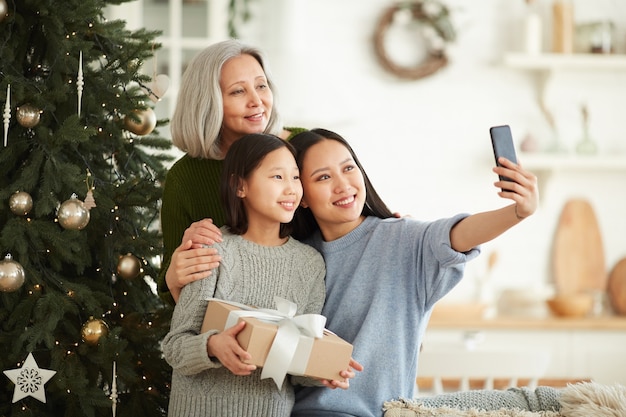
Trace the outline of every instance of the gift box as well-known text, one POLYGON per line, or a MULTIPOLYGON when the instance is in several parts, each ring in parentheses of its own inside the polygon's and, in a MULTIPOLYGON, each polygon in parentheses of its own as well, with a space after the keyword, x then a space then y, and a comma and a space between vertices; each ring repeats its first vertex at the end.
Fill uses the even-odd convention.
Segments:
POLYGON ((275 380, 278 386, 282 385, 281 374, 286 373, 330 380, 341 380, 340 371, 348 368, 353 349, 352 345, 322 327, 323 333, 319 337, 311 337, 300 329, 296 338, 282 337, 278 330, 285 326, 292 328, 291 318, 273 310, 260 310, 234 303, 212 299, 208 304, 201 330, 202 334, 211 329, 224 330, 242 321, 246 321, 246 326, 237 336, 238 343, 253 357, 250 363, 263 368, 263 372, 275 380), (283 369, 265 370, 270 361, 274 367, 283 369), (273 365, 276 361, 284 363, 281 365, 273 365))

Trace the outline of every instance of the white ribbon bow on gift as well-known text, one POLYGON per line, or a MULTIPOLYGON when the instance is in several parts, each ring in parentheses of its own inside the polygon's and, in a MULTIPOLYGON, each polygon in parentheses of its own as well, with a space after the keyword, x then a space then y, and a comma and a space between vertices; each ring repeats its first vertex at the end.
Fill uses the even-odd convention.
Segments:
POLYGON ((314 339, 323 337, 326 317, 318 314, 306 314, 296 316, 297 308, 296 304, 280 297, 274 297, 277 309, 260 309, 252 310, 247 306, 241 304, 228 302, 243 309, 230 313, 224 328, 235 326, 240 317, 253 317, 263 321, 277 324, 278 329, 262 370, 261 379, 272 378, 280 390, 287 372, 297 375, 303 375, 312 349, 314 339))

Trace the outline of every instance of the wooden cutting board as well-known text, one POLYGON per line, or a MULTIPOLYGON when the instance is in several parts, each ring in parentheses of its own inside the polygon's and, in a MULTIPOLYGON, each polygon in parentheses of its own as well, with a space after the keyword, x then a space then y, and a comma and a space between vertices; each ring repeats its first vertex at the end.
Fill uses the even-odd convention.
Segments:
POLYGON ((571 199, 566 202, 560 216, 553 243, 552 266, 553 277, 557 292, 564 294, 599 290, 604 292, 607 288, 607 276, 602 239, 597 219, 590 203, 584 199, 571 199))
POLYGON ((617 314, 626 315, 626 258, 623 258, 614 266, 609 275, 608 282, 608 295, 614 310, 617 314))

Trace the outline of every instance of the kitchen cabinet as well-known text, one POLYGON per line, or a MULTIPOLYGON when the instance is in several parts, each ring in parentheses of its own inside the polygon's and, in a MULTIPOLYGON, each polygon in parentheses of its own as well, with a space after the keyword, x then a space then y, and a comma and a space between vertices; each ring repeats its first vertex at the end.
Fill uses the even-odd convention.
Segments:
POLYGON ((575 380, 584 379, 606 384, 626 384, 626 356, 623 351, 626 344, 626 317, 604 317, 577 319, 554 318, 550 317, 533 319, 499 317, 492 319, 431 320, 424 337, 423 351, 435 349, 484 349, 502 351, 524 349, 547 352, 550 357, 545 379, 575 380))

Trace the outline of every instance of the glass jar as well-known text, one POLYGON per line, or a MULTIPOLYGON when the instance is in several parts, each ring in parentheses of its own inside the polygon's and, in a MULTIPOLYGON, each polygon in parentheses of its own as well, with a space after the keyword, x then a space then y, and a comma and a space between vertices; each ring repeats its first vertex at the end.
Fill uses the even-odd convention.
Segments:
POLYGON ((592 53, 609 54, 614 52, 614 24, 610 21, 600 21, 596 22, 592 22, 576 25, 576 52, 585 53, 592 53))

